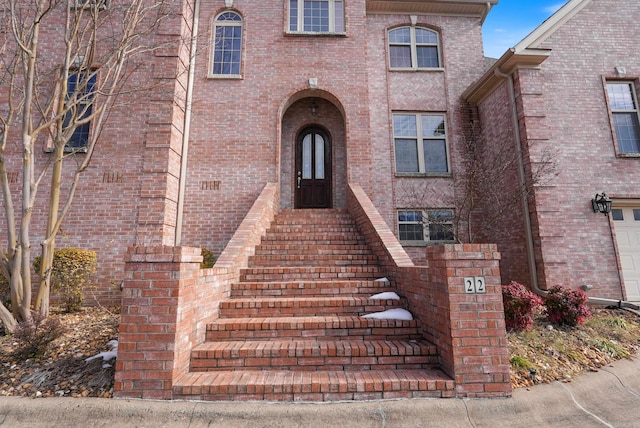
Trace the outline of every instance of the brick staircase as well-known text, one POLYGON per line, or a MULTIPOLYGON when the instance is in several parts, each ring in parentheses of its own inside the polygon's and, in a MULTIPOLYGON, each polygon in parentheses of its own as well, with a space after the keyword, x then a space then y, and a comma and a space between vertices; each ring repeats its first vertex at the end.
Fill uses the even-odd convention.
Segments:
POLYGON ((207 326, 206 341, 193 348, 189 373, 178 380, 173 388, 174 398, 210 400, 329 401, 340 400, 359 400, 410 397, 450 397, 454 395, 453 381, 437 369, 436 347, 421 338, 419 322, 415 320, 385 320, 361 318, 363 314, 405 306, 404 300, 373 300, 370 295, 393 290, 388 282, 374 280, 385 276, 346 210, 284 210, 278 215, 249 262, 249 267, 241 272, 240 282, 232 285, 231 298, 221 303, 219 320, 207 326))

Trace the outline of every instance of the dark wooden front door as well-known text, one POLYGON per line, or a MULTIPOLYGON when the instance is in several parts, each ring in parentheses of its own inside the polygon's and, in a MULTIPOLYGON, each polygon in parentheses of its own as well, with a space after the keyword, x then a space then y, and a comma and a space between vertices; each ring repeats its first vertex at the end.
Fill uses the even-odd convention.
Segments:
POLYGON ((331 144, 328 134, 319 128, 313 127, 304 129, 300 134, 296 143, 296 179, 295 208, 331 208, 331 144))

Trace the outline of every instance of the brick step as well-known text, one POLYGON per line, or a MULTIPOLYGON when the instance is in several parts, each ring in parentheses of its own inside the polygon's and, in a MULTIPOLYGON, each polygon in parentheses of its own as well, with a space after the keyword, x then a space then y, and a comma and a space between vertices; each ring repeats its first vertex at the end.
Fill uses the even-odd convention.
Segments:
POLYGON ((326 401, 349 400, 368 400, 427 397, 436 398, 455 397, 454 381, 439 370, 383 370, 361 371, 291 371, 251 370, 200 372, 189 372, 179 377, 173 387, 174 399, 183 399, 213 401, 252 400, 283 401, 326 401))
POLYGON ((287 370, 300 371, 349 370, 426 369, 434 368, 438 362, 436 347, 425 341, 383 341, 341 340, 333 341, 301 340, 271 340, 267 342, 254 341, 206 342, 194 348, 191 353, 191 371, 206 371, 239 369, 262 370, 287 370))
POLYGON ((359 255, 355 254, 333 255, 297 254, 289 254, 287 255, 262 255, 250 256, 248 262, 248 267, 265 266, 337 266, 370 265, 378 265, 377 257, 373 255, 359 255))
POLYGON ((314 338, 320 340, 332 340, 336 338, 359 340, 415 340, 422 339, 419 322, 415 320, 387 320, 363 318, 356 316, 311 316, 307 317, 282 317, 230 318, 220 319, 206 326, 206 341, 286 339, 295 340, 314 338))
POLYGON ((271 244, 275 241, 281 241, 284 243, 296 242, 310 244, 316 243, 323 244, 330 244, 334 243, 352 245, 366 245, 366 242, 362 236, 362 235, 356 232, 326 232, 314 233, 311 231, 306 233, 269 233, 262 237, 262 242, 265 243, 271 244))
POLYGON ((245 282, 235 283, 231 285, 231 297, 274 296, 292 296, 303 297, 326 296, 346 295, 366 297, 376 294, 389 291, 395 291, 388 282, 374 281, 290 281, 286 282, 245 282))
POLYGON ((337 296, 335 297, 271 297, 237 298, 222 301, 220 305, 220 318, 259 317, 279 316, 292 317, 301 317, 331 315, 350 315, 361 316, 369 313, 382 311, 393 308, 406 308, 406 301, 400 300, 376 300, 363 297, 337 296))
POLYGON ((368 246, 364 245, 330 245, 308 244, 287 243, 281 244, 272 243, 270 244, 261 244, 255 247, 255 255, 276 255, 299 254, 335 255, 367 255, 372 253, 368 246))
POLYGON ((266 232, 267 235, 271 234, 284 233, 290 234, 292 233, 305 235, 310 233, 314 234, 325 233, 337 233, 344 234, 348 233, 355 234, 359 232, 355 225, 351 224, 335 225, 327 224, 323 225, 315 224, 297 224, 277 225, 272 224, 270 228, 266 232))
POLYGON ((381 269, 376 266, 321 266, 311 267, 295 266, 293 267, 264 267, 246 268, 240 270, 240 281, 256 282, 261 281, 274 282, 272 281, 315 280, 344 279, 376 279, 383 276, 381 269))

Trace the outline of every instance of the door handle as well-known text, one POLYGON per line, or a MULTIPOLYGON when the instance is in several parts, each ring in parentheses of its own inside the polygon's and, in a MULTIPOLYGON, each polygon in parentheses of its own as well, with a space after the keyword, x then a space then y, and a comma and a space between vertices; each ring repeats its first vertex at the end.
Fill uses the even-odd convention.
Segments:
POLYGON ((300 189, 301 187, 301 171, 298 171, 297 176, 297 188, 300 189))

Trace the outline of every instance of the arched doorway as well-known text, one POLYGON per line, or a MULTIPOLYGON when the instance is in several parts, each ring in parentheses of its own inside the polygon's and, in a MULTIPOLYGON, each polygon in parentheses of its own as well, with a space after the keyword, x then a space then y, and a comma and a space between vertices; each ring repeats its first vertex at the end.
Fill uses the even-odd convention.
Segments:
POLYGON ((303 129, 299 134, 296 140, 295 171, 296 177, 295 208, 330 208, 332 204, 332 159, 331 140, 329 134, 323 129, 317 126, 310 126, 303 129))

